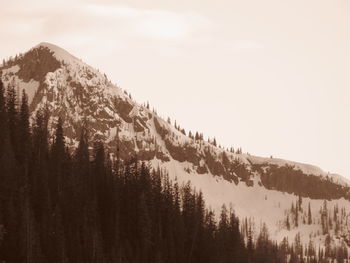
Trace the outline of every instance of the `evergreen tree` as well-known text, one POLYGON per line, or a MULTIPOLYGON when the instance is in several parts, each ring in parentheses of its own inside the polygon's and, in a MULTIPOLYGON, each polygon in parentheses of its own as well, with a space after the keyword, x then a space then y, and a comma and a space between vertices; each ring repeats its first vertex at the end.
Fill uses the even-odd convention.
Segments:
POLYGON ((27 165, 29 154, 31 150, 30 148, 31 144, 31 136, 30 129, 29 114, 28 97, 23 88, 21 99, 21 104, 19 116, 19 144, 21 148, 19 152, 19 162, 22 166, 27 165))
POLYGON ((18 130, 20 150, 18 154, 18 162, 20 171, 19 186, 20 187, 19 192, 20 190, 19 198, 21 218, 22 218, 20 226, 21 238, 22 246, 23 250, 21 251, 22 255, 21 256, 29 261, 31 260, 33 252, 30 243, 34 241, 32 241, 33 231, 33 213, 30 203, 30 172, 29 165, 30 167, 31 149, 31 136, 29 116, 28 98, 23 88, 21 99, 21 103, 19 115, 19 121, 18 130))
POLYGON ((308 221, 307 221, 310 226, 312 223, 312 217, 310 203, 308 205, 308 221))
POLYGON ((299 206, 297 202, 296 207, 294 213, 294 219, 295 227, 298 227, 299 223, 299 206))
POLYGON ((328 213, 327 202, 325 199, 322 207, 321 210, 320 214, 321 212, 321 219, 322 231, 325 236, 326 233, 327 235, 329 231, 328 224, 328 213))
POLYGON ((10 136, 11 143, 17 160, 19 152, 18 131, 18 119, 17 100, 17 96, 15 86, 14 84, 9 84, 7 88, 6 101, 6 107, 8 119, 8 124, 10 136))
POLYGON ((11 140, 9 122, 6 101, 4 94, 4 87, 0 77, 0 183, 0 221, 2 236, 2 240, 0 250, 0 260, 14 261, 17 260, 14 251, 18 251, 18 246, 16 245, 18 237, 18 226, 16 223, 18 219, 15 212, 16 203, 15 201, 18 194, 17 190, 17 186, 15 178, 17 174, 16 168, 15 157, 11 140))
POLYGON ((203 140, 203 138, 201 138, 201 136, 197 131, 195 135, 195 140, 198 141, 199 140, 203 140))
POLYGON ((138 214, 138 227, 140 247, 140 258, 141 258, 146 262, 149 260, 148 257, 151 241, 151 221, 149 213, 148 206, 146 202, 146 198, 144 193, 142 194, 141 194, 139 199, 138 214))
POLYGON ((252 261, 254 257, 254 250, 253 235, 251 226, 250 224, 248 229, 247 246, 247 262, 250 263, 254 261, 252 261))
POLYGON ((286 226, 287 230, 290 230, 290 223, 289 219, 289 215, 288 213, 286 220, 286 226))
POLYGON ((298 204, 297 202, 298 207, 298 210, 301 211, 302 211, 302 200, 303 200, 301 196, 299 194, 298 199, 298 204))

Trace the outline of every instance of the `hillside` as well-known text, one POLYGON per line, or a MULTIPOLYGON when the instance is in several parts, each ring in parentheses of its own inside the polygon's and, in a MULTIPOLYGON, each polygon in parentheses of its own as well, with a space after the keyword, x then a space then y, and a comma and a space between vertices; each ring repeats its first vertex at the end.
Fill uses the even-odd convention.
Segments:
POLYGON ((83 124, 87 124, 91 141, 103 141, 114 158, 118 157, 124 160, 134 156, 141 160, 150 162, 154 168, 166 169, 171 179, 183 183, 190 181, 195 188, 202 191, 207 204, 218 212, 223 204, 231 205, 241 219, 254 220, 257 234, 262 222, 267 223, 271 235, 280 242, 285 236, 292 240, 300 231, 303 244, 307 244, 311 240, 323 247, 326 235, 331 234, 334 245, 342 241, 350 242, 350 193, 349 182, 341 176, 327 173, 312 165, 273 158, 265 158, 219 148, 211 141, 204 140, 202 134, 189 135, 181 128, 162 118, 147 105, 137 104, 128 93, 112 83, 106 76, 59 47, 48 43, 42 43, 27 52, 6 61, 0 68, 5 87, 15 87, 19 95, 23 89, 28 94, 30 106, 30 115, 34 118, 40 109, 45 108, 50 112, 49 127, 52 135, 58 119, 62 118, 66 142, 72 150, 77 147, 83 124), (332 221, 332 227, 327 225, 327 233, 323 230, 325 213, 328 222, 332 221), (312 216, 310 225, 307 221, 309 204, 312 216), (325 200, 328 208, 327 212, 323 211, 325 200), (300 203, 297 213, 296 203, 300 203))

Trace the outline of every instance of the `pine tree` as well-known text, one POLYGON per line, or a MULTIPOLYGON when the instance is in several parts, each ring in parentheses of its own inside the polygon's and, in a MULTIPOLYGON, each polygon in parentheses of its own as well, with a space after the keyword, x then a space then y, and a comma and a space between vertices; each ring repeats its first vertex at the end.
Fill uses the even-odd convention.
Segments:
POLYGON ((3 150, 6 141, 8 140, 7 136, 9 136, 8 131, 7 120, 6 103, 4 87, 1 77, 0 78, 0 132, 0 157, 4 152, 4 148, 3 150))
POLYGON ((139 235, 141 251, 141 257, 146 263, 148 260, 148 255, 151 242, 151 220, 150 218, 148 206, 146 202, 146 197, 144 193, 142 193, 139 198, 139 202, 138 203, 139 205, 137 209, 138 213, 138 224, 137 226, 139 235))
POLYGON ((61 118, 59 118, 57 124, 53 143, 52 143, 50 155, 50 188, 52 201, 55 206, 59 202, 63 201, 61 197, 63 193, 63 185, 67 175, 66 167, 67 163, 67 155, 65 143, 65 139, 63 133, 63 123, 61 118))
POLYGON ((17 190, 15 178, 17 174, 14 151, 11 143, 11 139, 8 118, 8 113, 6 107, 6 103, 3 84, 0 77, 0 183, 0 224, 3 237, 2 238, 2 245, 0 248, 0 259, 8 261, 16 260, 13 254, 18 248, 16 245, 16 240, 18 236, 16 223, 18 219, 15 213, 15 205, 14 200, 17 194, 16 190, 17 190))
POLYGON ((208 210, 210 211, 206 211, 205 222, 205 226, 204 235, 205 245, 202 253, 204 254, 203 257, 207 259, 207 262, 216 262, 217 258, 217 256, 216 252, 217 248, 215 244, 216 240, 216 236, 217 228, 214 216, 215 216, 213 210, 208 210))
POLYGON ((301 196, 299 194, 298 199, 298 204, 297 202, 298 206, 298 210, 301 211, 302 211, 302 200, 303 200, 301 196))
POLYGON ((301 258, 303 255, 303 248, 300 237, 300 233, 298 232, 295 237, 294 242, 294 251, 299 258, 301 258))
POLYGON ((286 220, 286 226, 287 230, 290 230, 290 223, 289 219, 289 215, 288 213, 286 220))
POLYGON ((9 129, 10 139, 15 155, 16 159, 18 159, 19 150, 18 133, 18 121, 17 100, 17 96, 14 84, 9 84, 7 89, 6 100, 6 106, 8 121, 8 125, 9 129))
POLYGON ((197 131, 195 134, 195 141, 198 141, 199 139, 199 135, 197 131))
POLYGON ((230 241, 230 234, 231 236, 230 229, 230 220, 227 209, 225 205, 223 205, 221 211, 220 218, 218 226, 217 234, 218 256, 218 262, 226 262, 228 258, 230 258, 232 255, 233 244, 230 241))
POLYGON ((21 150, 19 152, 19 163, 23 165, 28 161, 28 156, 30 152, 31 136, 30 129, 29 114, 28 97, 23 88, 21 99, 21 104, 19 116, 19 145, 21 146, 21 150))
POLYGON ((191 131, 189 131, 188 137, 192 139, 193 139, 193 136, 191 131))
POLYGON ((329 231, 328 226, 328 213, 327 202, 325 199, 322 207, 321 210, 321 222, 323 235, 328 234, 329 231))
POLYGON ((184 231, 184 225, 183 218, 181 214, 181 202, 179 186, 176 182, 174 185, 173 193, 174 191, 174 206, 173 210, 174 220, 173 234, 174 238, 174 252, 175 256, 178 260, 178 262, 184 262, 184 231))
POLYGON ((203 255, 201 251, 201 247, 203 247, 205 242, 204 237, 204 232, 205 210, 205 203, 204 201, 202 192, 200 191, 196 196, 195 212, 196 224, 195 222, 194 238, 192 243, 191 256, 191 257, 200 261, 204 261, 203 255))
POLYGON ((254 258, 253 252, 254 254, 254 250, 253 235, 251 226, 250 224, 248 229, 247 246, 247 255, 248 263, 252 262, 253 256, 254 258))
POLYGON ((294 215, 294 219, 295 227, 298 227, 299 223, 299 206, 297 203, 296 206, 294 215))
POLYGON ((23 253, 22 257, 27 259, 28 262, 32 257, 33 252, 30 244, 32 241, 33 231, 33 218, 32 220, 33 213, 30 204, 30 169, 29 161, 30 163, 31 145, 31 134, 30 130, 29 115, 28 98, 23 88, 21 99, 21 104, 19 116, 19 123, 18 127, 19 137, 18 141, 21 148, 18 155, 19 159, 18 161, 20 169, 20 198, 19 202, 20 202, 22 222, 20 227, 21 231, 22 249, 23 247, 22 254, 23 253))
POLYGON ((270 246, 268 230, 266 224, 264 223, 261 228, 259 235, 256 242, 255 259, 257 259, 253 262, 257 261, 260 262, 270 262, 270 252, 271 246, 270 246))
POLYGON ((331 257, 331 238, 329 234, 327 234, 325 240, 325 256, 326 258, 331 257))
POLYGON ((312 217, 310 203, 308 205, 308 222, 307 220, 309 226, 310 225, 312 224, 312 217))

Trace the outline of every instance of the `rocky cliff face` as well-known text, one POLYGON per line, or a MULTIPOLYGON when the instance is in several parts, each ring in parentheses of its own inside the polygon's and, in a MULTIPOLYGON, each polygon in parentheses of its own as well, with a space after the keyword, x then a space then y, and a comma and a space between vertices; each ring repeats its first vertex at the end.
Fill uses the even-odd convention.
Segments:
POLYGON ((227 151, 203 140, 187 136, 147 107, 137 103, 123 90, 110 82, 106 76, 57 46, 43 42, 27 52, 8 61, 0 67, 5 86, 14 85, 19 92, 24 89, 28 95, 32 117, 41 108, 46 107, 50 113, 50 126, 54 127, 59 117, 63 118, 66 141, 71 147, 75 147, 79 139, 82 124, 86 122, 92 139, 105 141, 112 153, 116 151, 118 142, 119 154, 122 160, 136 155, 141 160, 150 161, 152 165, 166 168, 172 178, 185 182, 190 179, 196 188, 201 188, 207 201, 214 209, 218 208, 224 203, 231 203, 241 217, 253 217, 257 220, 268 222, 277 237, 285 230, 281 224, 287 210, 296 196, 302 196, 304 200, 315 204, 314 209, 316 214, 324 198, 333 202, 339 202, 350 211, 350 194, 348 182, 342 177, 328 174, 314 166, 277 159, 257 157, 246 154, 239 154, 227 151), (271 221, 271 213, 279 215, 271 221))

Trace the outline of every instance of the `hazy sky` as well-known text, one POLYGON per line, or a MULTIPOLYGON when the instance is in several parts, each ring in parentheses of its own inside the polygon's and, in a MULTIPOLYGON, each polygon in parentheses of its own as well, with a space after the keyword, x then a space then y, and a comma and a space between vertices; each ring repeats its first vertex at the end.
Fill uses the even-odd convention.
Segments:
POLYGON ((318 165, 325 170, 342 174, 350 178, 350 71, 350 0, 305 0, 177 1, 154 0, 148 1, 96 1, 0 0, 0 59, 26 50, 44 41, 57 44, 108 75, 111 80, 131 93, 138 102, 150 101, 161 116, 170 117, 187 130, 204 132, 205 136, 216 137, 219 143, 225 146, 241 147, 252 154, 279 157, 318 165))

